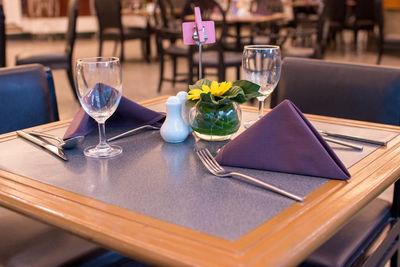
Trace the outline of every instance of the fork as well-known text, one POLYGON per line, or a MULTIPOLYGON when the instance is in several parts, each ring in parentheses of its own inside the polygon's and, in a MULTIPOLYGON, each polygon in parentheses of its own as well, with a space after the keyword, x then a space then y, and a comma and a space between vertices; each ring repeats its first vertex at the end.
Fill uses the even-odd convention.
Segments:
POLYGON ((196 152, 203 164, 213 175, 220 177, 231 177, 233 176, 242 178, 247 180, 255 184, 290 198, 301 202, 305 202, 305 198, 296 195, 274 186, 247 175, 241 173, 235 172, 230 172, 221 167, 211 154, 207 148, 196 150, 196 152))

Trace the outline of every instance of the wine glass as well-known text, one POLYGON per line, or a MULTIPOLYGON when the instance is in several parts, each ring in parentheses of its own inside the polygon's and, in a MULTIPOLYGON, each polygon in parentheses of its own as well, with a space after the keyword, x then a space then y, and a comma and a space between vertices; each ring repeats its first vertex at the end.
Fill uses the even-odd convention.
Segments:
MULTIPOLYGON (((242 66, 244 79, 248 80, 259 85, 260 87, 259 92, 263 95, 258 97, 258 116, 257 120, 263 116, 264 102, 273 91, 275 88, 280 78, 281 68, 281 54, 279 46, 269 45, 248 45, 244 47, 242 66)), ((245 128, 249 127, 256 121, 249 121, 244 124, 245 128)))
POLYGON ((122 93, 122 77, 120 60, 116 57, 93 57, 89 58, 78 59, 76 65, 76 90, 80 103, 88 115, 97 121, 99 129, 99 141, 98 145, 85 148, 84 153, 87 157, 102 158, 107 158, 115 156, 122 152, 122 148, 118 146, 111 146, 107 143, 105 135, 105 122, 115 111, 120 101, 122 93))

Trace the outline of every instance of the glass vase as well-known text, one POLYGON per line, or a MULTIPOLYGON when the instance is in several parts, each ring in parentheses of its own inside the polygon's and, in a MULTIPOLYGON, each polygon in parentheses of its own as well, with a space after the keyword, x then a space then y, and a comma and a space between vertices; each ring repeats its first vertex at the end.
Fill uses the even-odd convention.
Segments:
POLYGON ((217 104, 200 101, 190 110, 189 117, 189 121, 192 128, 196 135, 201 139, 209 141, 223 141, 229 139, 239 130, 241 123, 241 110, 239 105, 235 102, 229 101, 221 104, 217 104))

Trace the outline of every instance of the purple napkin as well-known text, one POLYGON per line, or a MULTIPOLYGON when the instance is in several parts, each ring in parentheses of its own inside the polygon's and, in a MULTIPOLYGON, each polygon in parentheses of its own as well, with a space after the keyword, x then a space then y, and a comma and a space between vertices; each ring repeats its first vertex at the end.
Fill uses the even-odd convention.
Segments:
MULTIPOLYGON (((118 107, 114 113, 106 122, 106 127, 129 127, 134 128, 142 126, 147 124, 157 126, 161 126, 165 118, 165 115, 159 113, 144 107, 124 97, 122 97, 118 107)), ((89 134, 92 130, 97 129, 97 122, 93 119, 81 108, 75 116, 63 137, 65 139, 81 135, 85 135, 89 134)))
POLYGON ((248 129, 224 146, 219 152, 216 158, 221 165, 225 165, 266 170, 322 177, 344 180, 350 179, 350 174, 346 168, 322 137, 294 104, 288 100, 285 100, 248 129))

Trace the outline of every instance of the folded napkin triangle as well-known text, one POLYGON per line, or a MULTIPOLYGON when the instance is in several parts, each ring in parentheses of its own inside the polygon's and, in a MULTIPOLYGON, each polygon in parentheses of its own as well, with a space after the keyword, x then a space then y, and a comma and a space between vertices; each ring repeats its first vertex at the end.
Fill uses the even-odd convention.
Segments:
MULTIPOLYGON (((122 97, 118 107, 114 113, 106 122, 106 127, 129 127, 134 128, 142 126, 147 124, 157 126, 161 126, 165 118, 165 115, 142 106, 124 97, 122 97)), ((63 138, 66 139, 81 135, 86 135, 95 129, 97 129, 97 122, 93 119, 81 108, 75 116, 73 120, 65 133, 63 138)))
POLYGON ((219 152, 216 157, 217 161, 222 165, 259 169, 314 176, 345 180, 350 179, 350 174, 344 165, 318 132, 295 105, 288 100, 285 100, 248 129, 224 146, 219 152))

